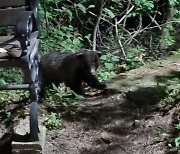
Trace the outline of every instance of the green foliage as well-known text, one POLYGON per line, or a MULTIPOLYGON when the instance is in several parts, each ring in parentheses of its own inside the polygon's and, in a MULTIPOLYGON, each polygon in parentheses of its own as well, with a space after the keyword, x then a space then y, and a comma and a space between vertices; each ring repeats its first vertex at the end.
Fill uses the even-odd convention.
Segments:
MULTIPOLYGON (((173 104, 173 106, 177 104, 178 102, 179 104, 180 96, 180 77, 178 73, 179 72, 172 72, 172 75, 165 77, 160 78, 157 84, 158 86, 162 85, 160 86, 164 89, 161 89, 165 92, 164 94, 164 98, 161 99, 160 103, 162 103, 166 105, 172 106, 173 104)), ((169 148, 179 147, 180 143, 180 139, 179 135, 175 135, 175 137, 173 134, 173 142, 171 139, 171 141, 168 145, 169 148)), ((176 124, 174 126, 175 129, 180 130, 180 123, 176 124)), ((174 134, 176 134, 175 132, 174 134)))
POLYGON ((168 76, 163 76, 157 77, 157 86, 159 87, 163 87, 164 95, 165 96, 161 99, 160 103, 162 103, 168 105, 172 105, 178 103, 178 102, 180 99, 180 75, 178 71, 176 73, 176 71, 174 72, 170 72, 172 73, 168 76))
MULTIPOLYGON (((176 137, 174 140, 176 148, 177 147, 179 147, 180 145, 180 137, 176 137)), ((180 130, 180 123, 179 123, 175 125, 175 129, 176 129, 180 130)))
MULTIPOLYGON (((175 39, 174 35, 168 35, 166 36, 162 36, 162 38, 160 38, 160 41, 165 40, 167 44, 169 47, 175 45, 176 42, 175 39)), ((175 32, 175 30, 173 26, 171 25, 166 25, 164 29, 165 33, 169 33, 174 34, 175 32)))
POLYGON ((128 52, 127 57, 125 62, 126 66, 126 70, 134 69, 142 65, 143 64, 142 61, 140 61, 138 57, 145 52, 145 49, 144 48, 140 46, 135 46, 137 47, 127 47, 127 50, 132 52, 128 52))
POLYGON ((173 141, 172 143, 168 143, 168 147, 172 148, 175 147, 179 147, 180 145, 180 137, 176 137, 173 141))
POLYGON ((49 25, 48 32, 44 29, 42 29, 42 33, 41 37, 43 41, 42 42, 42 47, 43 51, 46 51, 50 49, 54 49, 62 51, 70 51, 74 52, 75 50, 76 49, 82 47, 82 43, 83 39, 80 35, 76 37, 74 35, 74 28, 70 25, 66 26, 62 26, 61 28, 58 28, 50 26, 49 25))
POLYGON ((135 47, 130 49, 130 47, 129 46, 129 50, 132 50, 132 52, 129 52, 126 59, 121 60, 119 57, 114 55, 110 53, 107 53, 101 56, 100 59, 102 64, 100 68, 97 73, 98 76, 100 81, 105 81, 116 76, 115 68, 116 70, 118 67, 122 67, 126 69, 127 70, 133 69, 138 67, 143 64, 140 60, 138 60, 139 55, 143 53, 144 51, 144 49, 138 46, 135 49, 135 47))
POLYGON ((60 120, 61 116, 62 115, 52 112, 51 113, 45 116, 43 123, 46 127, 47 128, 51 130, 54 129, 58 129, 62 128, 63 125, 62 122, 61 118, 60 120))
POLYGON ((166 98, 165 96, 165 98, 161 100, 161 102, 167 104, 171 104, 177 101, 175 100, 178 100, 180 95, 180 84, 175 82, 174 83, 170 83, 169 85, 169 83, 165 85, 166 98))
POLYGON ((22 83, 22 74, 19 69, 13 68, 4 68, 6 69, 1 68, 0 71, 0 85, 4 85, 8 83, 22 83))
POLYGON ((10 122, 12 119, 12 113, 10 112, 6 112, 6 117, 10 122))
POLYGON ((7 33, 7 27, 0 27, 0 33, 1 37, 2 35, 6 35, 7 33))
POLYGON ((28 91, 20 90, 8 90, 4 91, 0 91, 0 108, 1 108, 9 101, 16 101, 21 100, 28 97, 29 96, 29 92, 28 91))
POLYGON ((178 20, 176 21, 180 22, 180 18, 179 20, 180 14, 180 9, 179 11, 178 9, 174 11, 174 20, 178 20))
POLYGON ((99 69, 97 74, 99 78, 100 81, 104 81, 111 78, 115 77, 116 74, 115 73, 112 69, 119 66, 119 62, 120 60, 118 56, 115 56, 110 53, 108 53, 106 54, 101 56, 100 59, 102 61, 102 65, 100 69, 99 69))
POLYGON ((158 141, 162 141, 169 138, 170 135, 168 133, 164 132, 162 133, 160 133, 155 136, 155 140, 158 141))
POLYGON ((115 14, 112 12, 113 11, 107 8, 104 8, 105 15, 108 15, 106 16, 112 19, 115 17, 115 14))
POLYGON ((72 23, 77 23, 81 21, 80 16, 85 15, 87 12, 88 8, 92 8, 95 6, 93 5, 89 5, 89 7, 86 6, 81 2, 74 3, 70 1, 55 1, 47 0, 45 1, 41 1, 40 10, 41 20, 41 31, 42 45, 42 49, 43 51, 47 51, 50 49, 54 49, 62 51, 69 51, 73 52, 78 48, 82 48, 83 46, 83 42, 86 41, 84 40, 89 41, 89 34, 82 36, 82 34, 80 34, 78 28, 72 23))
MULTIPOLYGON (((3 69, 1 67, 0 72, 0 85, 5 85, 10 83, 13 84, 18 84, 22 83, 22 74, 19 69, 11 68, 9 68, 3 69)), ((26 97, 28 97, 29 93, 28 91, 16 90, 17 91, 13 90, 8 90, 4 91, 0 91, 0 108, 4 106, 8 101, 15 101, 20 100, 26 97)))
POLYGON ((179 3, 178 0, 169 0, 170 5, 174 5, 179 3))
POLYGON ((52 89, 51 87, 48 91, 48 99, 49 101, 54 103, 64 105, 62 104, 67 105, 72 105, 75 100, 80 100, 84 99, 84 97, 79 95, 78 95, 66 87, 65 88, 64 84, 60 84, 60 85, 58 88, 56 85, 52 84, 52 89))
POLYGON ((142 13, 144 11, 146 12, 151 11, 149 12, 153 11, 154 6, 154 2, 151 0, 134 0, 134 4, 136 5, 136 12, 142 13))
POLYGON ((175 138, 175 146, 178 147, 180 146, 180 137, 176 137, 178 138, 175 138))
POLYGON ((76 6, 78 10, 80 10, 83 14, 87 13, 87 9, 86 8, 83 4, 79 3, 77 4, 75 4, 75 8, 76 6))
POLYGON ((0 85, 5 85, 6 83, 4 79, 2 77, 0 80, 0 85))
POLYGON ((180 123, 179 123, 175 125, 175 128, 179 130, 180 130, 180 123))
POLYGON ((176 55, 180 54, 180 48, 175 51, 170 52, 174 55, 176 55))

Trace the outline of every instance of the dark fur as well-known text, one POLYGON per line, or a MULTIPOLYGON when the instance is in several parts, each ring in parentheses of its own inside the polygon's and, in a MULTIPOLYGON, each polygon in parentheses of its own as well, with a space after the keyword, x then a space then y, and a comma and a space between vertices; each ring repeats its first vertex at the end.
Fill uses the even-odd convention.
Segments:
POLYGON ((41 57, 41 65, 44 81, 45 79, 45 84, 46 86, 52 83, 56 84, 57 85, 62 82, 64 82, 66 86, 70 87, 73 91, 80 95, 84 95, 84 92, 82 86, 82 81, 86 82, 89 86, 102 90, 106 89, 106 85, 99 82, 95 74, 93 74, 97 69, 99 65, 99 59, 100 53, 95 52, 91 51, 82 51, 84 52, 70 53, 66 53, 50 52, 46 54, 41 57), (91 69, 94 68, 94 72, 92 74, 91 69))

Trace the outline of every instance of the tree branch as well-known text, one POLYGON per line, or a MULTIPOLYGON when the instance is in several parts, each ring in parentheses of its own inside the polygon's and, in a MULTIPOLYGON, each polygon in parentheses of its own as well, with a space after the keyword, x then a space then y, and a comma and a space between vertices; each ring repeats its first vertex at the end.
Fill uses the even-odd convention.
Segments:
MULTIPOLYGON (((118 41, 119 45, 124 57, 125 59, 126 57, 126 55, 123 47, 120 39, 118 38, 117 37, 118 41)), ((115 30, 116 36, 118 36, 118 27, 116 26, 118 26, 116 17, 115 20, 115 30)))
POLYGON ((117 24, 120 24, 127 16, 132 10, 134 7, 134 5, 132 6, 131 7, 129 10, 128 9, 125 15, 118 21, 117 20, 117 24))
POLYGON ((96 42, 97 32, 101 18, 103 9, 104 1, 105 0, 101 0, 100 4, 99 13, 98 13, 95 25, 93 33, 93 49, 91 50, 96 51, 96 42))
MULTIPOLYGON (((131 10, 130 9, 131 0, 129 0, 128 3, 126 10, 125 17, 123 23, 123 29, 125 29, 126 22, 127 18, 127 16, 131 10), (129 10, 130 10, 130 11, 129 12, 129 10)), ((131 6, 131 8, 132 8, 132 7, 131 6)))
POLYGON ((142 26, 142 15, 140 15, 139 18, 139 23, 138 30, 134 32, 134 33, 129 39, 125 41, 125 43, 130 44, 133 38, 139 34, 141 30, 142 26))

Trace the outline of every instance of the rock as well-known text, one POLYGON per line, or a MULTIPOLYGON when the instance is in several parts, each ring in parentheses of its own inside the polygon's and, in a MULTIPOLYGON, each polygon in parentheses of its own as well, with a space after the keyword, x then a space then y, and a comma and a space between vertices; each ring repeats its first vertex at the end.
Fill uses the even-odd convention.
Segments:
POLYGON ((111 143, 111 138, 107 132, 102 132, 101 134, 101 138, 103 142, 107 144, 111 143))
POLYGON ((132 125, 133 127, 137 127, 140 126, 140 120, 134 120, 134 121, 132 125))

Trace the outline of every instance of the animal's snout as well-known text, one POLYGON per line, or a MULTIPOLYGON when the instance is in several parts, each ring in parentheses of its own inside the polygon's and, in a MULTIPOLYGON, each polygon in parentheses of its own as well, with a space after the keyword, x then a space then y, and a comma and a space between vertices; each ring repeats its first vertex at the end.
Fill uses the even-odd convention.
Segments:
POLYGON ((96 71, 95 67, 92 67, 90 71, 92 75, 96 75, 96 71))

